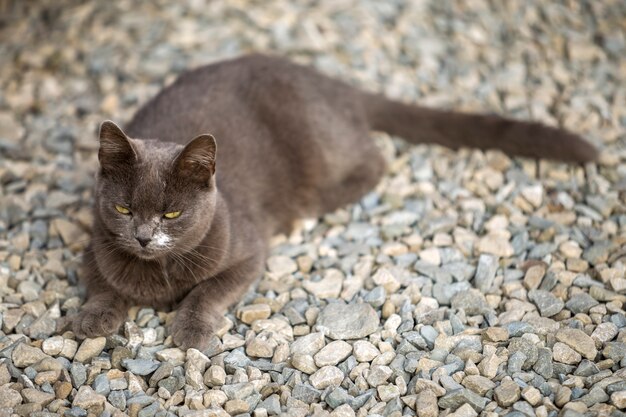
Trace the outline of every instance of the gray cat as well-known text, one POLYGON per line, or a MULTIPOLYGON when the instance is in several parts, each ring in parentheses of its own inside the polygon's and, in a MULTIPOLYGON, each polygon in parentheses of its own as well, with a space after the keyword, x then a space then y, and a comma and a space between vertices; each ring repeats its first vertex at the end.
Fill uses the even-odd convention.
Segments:
POLYGON ((581 163, 595 159, 597 150, 576 135, 536 123, 515 121, 494 116, 464 114, 412 106, 361 91, 302 66, 274 57, 251 55, 186 72, 139 111, 124 132, 112 122, 104 122, 100 128, 99 171, 95 193, 93 238, 86 252, 84 280, 87 288, 87 300, 73 324, 78 337, 92 337, 114 333, 123 321, 130 305, 137 304, 179 309, 170 330, 176 345, 204 349, 219 319, 263 271, 270 236, 280 232, 288 232, 294 220, 303 217, 316 217, 359 199, 376 185, 385 171, 384 159, 369 135, 370 130, 380 130, 403 137, 412 143, 436 143, 455 149, 462 146, 500 149, 510 155, 553 159, 581 163))

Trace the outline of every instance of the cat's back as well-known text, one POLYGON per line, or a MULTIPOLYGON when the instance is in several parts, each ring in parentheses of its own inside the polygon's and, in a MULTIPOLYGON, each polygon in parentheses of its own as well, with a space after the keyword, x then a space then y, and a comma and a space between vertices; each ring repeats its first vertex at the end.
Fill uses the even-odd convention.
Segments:
POLYGON ((153 138, 181 143, 185 143, 197 135, 209 132, 218 137, 230 136, 233 131, 244 133, 248 129, 254 129, 254 119, 264 107, 286 102, 292 105, 301 105, 304 98, 299 92, 308 83, 320 89, 319 75, 305 67, 294 64, 282 58, 259 54, 250 54, 245 56, 200 67, 182 74, 169 86, 164 89, 138 111, 126 127, 127 134, 136 138, 153 138))

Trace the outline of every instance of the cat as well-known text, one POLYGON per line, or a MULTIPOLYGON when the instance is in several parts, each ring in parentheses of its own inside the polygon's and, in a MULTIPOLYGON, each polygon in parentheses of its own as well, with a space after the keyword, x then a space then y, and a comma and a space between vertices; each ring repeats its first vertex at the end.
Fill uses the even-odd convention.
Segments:
POLYGON ((496 116, 466 114, 420 107, 390 100, 381 95, 367 93, 282 58, 255 54, 224 61, 185 73, 137 112, 124 131, 110 120, 102 123, 99 133, 99 171, 96 178, 93 235, 85 254, 85 267, 81 279, 87 290, 87 300, 73 322, 73 330, 79 338, 107 335, 119 330, 131 305, 148 305, 158 308, 177 308, 170 330, 174 343, 182 348, 204 349, 228 307, 236 301, 263 272, 270 236, 289 231, 296 218, 316 217, 358 200, 378 183, 385 171, 385 160, 368 133, 374 129, 402 137, 412 143, 432 143, 454 148, 499 149, 510 155, 582 163, 596 159, 597 149, 576 135, 537 123, 515 121, 496 116))

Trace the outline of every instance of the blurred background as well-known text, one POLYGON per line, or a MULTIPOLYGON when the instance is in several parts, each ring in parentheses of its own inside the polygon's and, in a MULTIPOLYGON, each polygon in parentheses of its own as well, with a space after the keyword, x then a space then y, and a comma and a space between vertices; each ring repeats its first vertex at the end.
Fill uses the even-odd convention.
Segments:
POLYGON ((183 70, 255 50, 285 55, 348 81, 401 98, 429 104, 504 113, 559 123, 581 133, 594 131, 604 141, 615 140, 624 109, 611 110, 612 103, 623 102, 626 47, 624 36, 624 0, 584 1, 513 0, 504 2, 483 0, 443 0, 379 1, 357 0, 275 1, 106 1, 0 1, 0 107, 4 118, 27 126, 26 144, 41 142, 42 134, 57 136, 46 129, 63 127, 74 132, 65 136, 67 140, 92 142, 92 132, 98 121, 108 117, 120 122, 128 120, 133 110, 183 70))
MULTIPOLYGON (((383 349, 408 357, 419 349, 420 355, 432 348, 436 337, 466 329, 478 335, 486 326, 507 325, 503 345, 526 333, 536 341, 551 350, 557 328, 570 326, 591 333, 600 321, 610 327, 602 357, 602 375, 623 380, 626 322, 623 309, 625 298, 626 185, 626 0, 205 0, 155 1, 0 0, 0 314, 0 351, 25 334, 39 350, 42 340, 57 334, 55 321, 80 307, 76 280, 81 251, 89 240, 93 178, 97 165, 97 126, 106 118, 124 125, 136 109, 186 69, 255 51, 284 55, 363 88, 428 105, 538 120, 579 132, 603 150, 599 163, 580 168, 542 161, 538 177, 534 161, 510 159, 498 153, 463 150, 455 152, 435 147, 411 147, 386 140, 391 173, 359 204, 332 213, 289 238, 277 238, 275 251, 288 273, 283 281, 266 274, 257 289, 261 300, 281 309, 288 299, 294 321, 287 329, 290 336, 306 334, 314 327, 298 314, 320 311, 328 294, 349 300, 365 298, 377 311, 386 328, 370 340, 387 338, 383 349), (382 277, 390 282, 372 282, 372 266, 393 270, 382 277), (540 275, 525 274, 528 260, 540 264, 540 275), (477 305, 488 307, 486 316, 465 314, 477 305), (537 289, 548 267, 540 292, 529 298, 527 289, 537 289), (471 297, 455 302, 450 300, 458 291, 471 297)), ((550 380, 549 388, 535 375, 547 405, 536 415, 555 415, 553 400, 560 407, 577 398, 586 398, 581 413, 591 407, 607 414, 615 410, 604 391, 592 398, 586 389, 561 387, 552 369, 569 376, 577 369, 542 347, 543 366, 533 368, 550 380)), ((167 347, 166 313, 136 309, 130 311, 130 338, 143 333, 148 351, 167 347)), ((389 415, 416 401, 385 398, 366 385, 350 395, 373 395, 372 412, 389 415)), ((72 385, 55 406, 83 405, 74 396, 85 380, 85 365, 73 363, 72 385)), ((227 350, 242 345, 250 327, 228 314, 235 325, 217 346, 227 350)), ((185 398, 185 407, 203 407, 202 398, 178 390, 185 398)), ((107 400, 121 411, 127 406, 113 390, 107 400)), ((508 401, 489 400, 495 415, 510 405, 508 401)), ((302 404, 288 402, 290 388, 280 386, 282 406, 302 404)), ((450 397, 440 408, 457 407, 466 400, 450 397)), ((501 360, 490 353, 488 369, 497 369, 501 360)), ((60 343, 77 346, 71 334, 65 334, 60 343)), ((132 374, 134 388, 149 380, 132 374)), ((612 402, 626 407, 624 392, 612 402)), ((90 365, 90 378, 101 372, 100 367, 90 365)), ((116 355, 110 343, 102 356, 116 355)), ((415 371, 418 356, 405 363, 415 371)), ((597 365, 586 360, 585 373, 597 365)), ((510 360, 508 373, 518 372, 510 360)), ((0 363, 0 377, 9 373, 0 363)), ((502 364, 500 378, 508 371, 502 364)), ((407 391, 415 395, 415 383, 407 391)))

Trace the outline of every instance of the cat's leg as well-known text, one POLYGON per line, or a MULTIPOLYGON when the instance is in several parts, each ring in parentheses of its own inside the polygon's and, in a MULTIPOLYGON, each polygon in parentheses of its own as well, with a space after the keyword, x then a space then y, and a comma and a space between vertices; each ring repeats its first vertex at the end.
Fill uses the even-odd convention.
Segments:
MULTIPOLYGON (((96 280, 91 279, 88 283, 88 297, 86 302, 81 308, 80 312, 73 318, 73 332, 80 338, 104 336, 109 335, 117 331, 125 319, 129 305, 128 301, 107 284, 103 278, 96 280)), ((91 272, 95 274, 100 274, 97 272, 91 272)))
POLYGON ((192 289, 188 295, 184 298, 180 305, 170 330, 174 343, 184 349, 192 347, 202 350, 206 348, 211 336, 222 319, 225 312, 230 305, 239 300, 252 283, 261 276, 263 269, 263 257, 256 255, 245 260, 209 279, 202 282, 192 289))

